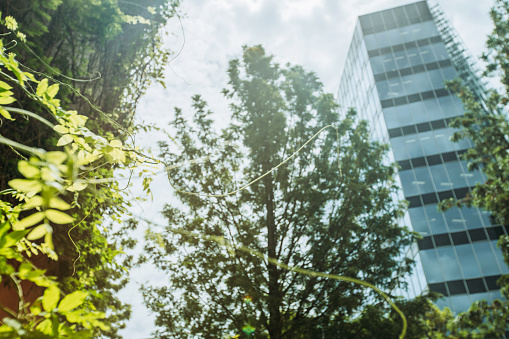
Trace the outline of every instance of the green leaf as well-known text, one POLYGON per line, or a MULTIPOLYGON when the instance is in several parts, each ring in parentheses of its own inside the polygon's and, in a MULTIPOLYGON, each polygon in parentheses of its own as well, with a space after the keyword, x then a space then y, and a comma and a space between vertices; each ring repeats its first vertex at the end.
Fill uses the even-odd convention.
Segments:
POLYGON ((57 197, 52 197, 54 198, 51 198, 49 203, 49 207, 54 208, 61 210, 67 210, 71 208, 71 206, 67 203, 61 199, 57 197))
POLYGON ((0 105, 6 105, 11 103, 17 100, 13 97, 4 97, 0 96, 0 105))
POLYGON ((43 224, 36 227, 27 235, 27 239, 32 241, 35 240, 39 239, 46 235, 46 233, 50 233, 53 231, 52 230, 51 226, 47 224, 43 224))
POLYGON ((37 193, 41 191, 42 189, 42 184, 41 182, 37 180, 19 179, 14 179, 8 182, 8 184, 14 189, 20 192, 28 193, 29 192, 33 193, 37 193))
POLYGON ((12 118, 9 112, 0 106, 0 114, 5 118, 9 120, 16 120, 12 118))
POLYGON ((21 174, 27 178, 31 179, 36 177, 39 173, 39 169, 28 162, 23 160, 22 160, 18 162, 18 169, 21 174))
POLYGON ((63 146, 68 144, 73 141, 72 135, 68 134, 64 134, 59 140, 58 139, 57 146, 63 146))
POLYGON ((13 87, 8 84, 2 81, 0 81, 0 88, 6 90, 8 90, 13 89, 11 88, 13 87))
POLYGON ((13 230, 23 230, 28 227, 35 225, 44 219, 45 213, 43 212, 37 212, 13 224, 13 230))
POLYGON ((45 156, 47 161, 57 165, 62 164, 67 158, 68 157, 66 153, 65 152, 57 151, 50 151, 52 152, 47 152, 45 156))
POLYGON ((49 86, 46 92, 46 93, 51 99, 55 97, 59 90, 59 86, 58 84, 54 84, 50 86, 49 86))
POLYGON ((57 305, 60 298, 60 291, 56 285, 52 285, 45 290, 42 301, 42 304, 45 310, 45 311, 50 312, 54 310, 57 305))
POLYGON ((57 125, 53 127, 53 130, 57 131, 58 133, 65 134, 69 132, 69 129, 66 127, 62 125, 57 125))
POLYGON ((27 231, 13 231, 8 233, 4 236, 0 242, 0 249, 8 248, 9 247, 13 246, 20 240, 29 232, 27 231))
POLYGON ((63 212, 56 210, 50 209, 46 211, 45 210, 45 214, 48 219, 53 222, 59 224, 63 224, 72 223, 74 220, 74 218, 67 214, 63 212))
POLYGON ((88 292, 84 291, 76 291, 72 293, 63 298, 59 305, 58 306, 59 312, 67 312, 83 304, 84 301, 88 295, 88 292))
POLYGON ((33 209, 33 208, 42 206, 44 202, 44 199, 40 196, 36 195, 28 200, 22 207, 24 210, 28 210, 33 209))
POLYGON ((38 330, 44 334, 48 335, 52 335, 52 323, 50 319, 46 319, 40 323, 36 328, 38 330))
POLYGON ((42 96, 45 91, 46 93, 46 91, 48 87, 48 80, 49 79, 45 78, 37 85, 36 95, 41 96, 42 96))

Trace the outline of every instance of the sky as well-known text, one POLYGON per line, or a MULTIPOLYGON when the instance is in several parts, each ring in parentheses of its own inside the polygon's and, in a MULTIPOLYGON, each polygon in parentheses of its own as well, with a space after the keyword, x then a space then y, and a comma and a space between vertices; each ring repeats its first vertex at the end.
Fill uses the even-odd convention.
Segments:
MULTIPOLYGON (((228 105, 220 92, 226 86, 228 61, 241 56, 243 45, 263 45, 267 53, 274 55, 276 61, 301 65, 308 70, 316 73, 324 85, 325 91, 336 95, 344 64, 358 16, 414 2, 409 0, 184 0, 178 11, 180 18, 172 18, 166 28, 165 45, 176 53, 165 71, 166 89, 157 83, 150 87, 138 106, 137 120, 163 127, 173 118, 174 107, 181 107, 185 115, 191 116, 191 95, 201 94, 215 113, 217 127, 224 126, 229 119, 228 105)), ((471 55, 478 59, 484 49, 486 37, 491 30, 491 22, 488 14, 493 0, 443 0, 438 2, 452 25, 456 29, 471 55)), ((143 306, 141 294, 138 290, 139 284, 165 285, 164 275, 149 265, 144 265, 131 272, 131 282, 120 294, 120 299, 133 305, 133 313, 126 329, 120 333, 126 338, 148 338, 154 329, 153 322, 156 317, 143 306)), ((161 224, 165 223, 160 213, 165 203, 176 203, 164 173, 156 176, 151 186, 155 199, 134 206, 132 212, 161 224)), ((165 138, 159 133, 148 133, 137 136, 137 143, 145 147, 150 147, 154 154, 158 154, 157 141, 165 138)), ((137 237, 141 240, 145 226, 141 224, 137 237)), ((134 191, 141 190, 135 185, 134 191)))

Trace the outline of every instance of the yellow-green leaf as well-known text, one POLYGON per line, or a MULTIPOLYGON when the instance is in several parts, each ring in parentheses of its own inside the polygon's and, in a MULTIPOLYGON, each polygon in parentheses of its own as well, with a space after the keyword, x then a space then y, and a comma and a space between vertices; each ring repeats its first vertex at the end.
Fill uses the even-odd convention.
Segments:
POLYGON ((7 96, 9 97, 4 97, 0 96, 0 104, 2 105, 6 105, 11 103, 15 101, 17 100, 13 97, 7 96))
POLYGON ((27 239, 32 241, 35 240, 39 239, 46 235, 46 233, 50 232, 50 229, 52 232, 52 230, 51 226, 47 224, 43 224, 36 227, 27 235, 27 239))
POLYGON ((71 208, 71 206, 63 200, 57 197, 52 197, 54 198, 51 198, 49 203, 49 207, 54 208, 61 210, 66 210, 70 208, 71 208))
POLYGON ((10 181, 9 182, 9 186, 20 192, 31 192, 36 193, 41 191, 42 189, 42 183, 37 180, 21 179, 14 179, 10 181))
POLYGON ((59 88, 59 86, 58 84, 54 84, 50 86, 49 86, 46 92, 46 93, 51 99, 55 97, 55 96, 58 92, 59 88))
POLYGON ((52 128, 59 133, 64 134, 68 133, 69 131, 70 130, 66 127, 62 125, 57 125, 52 128))
POLYGON ((58 306, 59 312, 67 312, 83 304, 84 301, 88 295, 88 292, 84 291, 76 291, 72 293, 63 298, 58 306))
POLYGON ((28 200, 22 207, 25 210, 33 209, 33 208, 42 206, 44 202, 44 200, 41 196, 37 196, 37 195, 28 200))
POLYGON ((86 188, 87 186, 87 184, 85 183, 74 183, 69 187, 67 189, 68 191, 73 192, 80 191, 86 188))
POLYGON ((38 96, 42 96, 45 91, 46 93, 46 91, 48 87, 48 79, 46 78, 44 78, 39 84, 37 87, 36 93, 38 96))
POLYGON ((5 89, 3 90, 8 90, 13 89, 11 88, 13 87, 8 84, 2 81, 0 81, 0 88, 5 89))
POLYGON ((23 160, 22 160, 18 162, 18 169, 21 174, 27 178, 31 179, 36 177, 39 173, 39 169, 28 162, 23 160))
POLYGON ((9 120, 14 120, 11 116, 9 112, 0 106, 0 114, 5 118, 9 120))
POLYGON ((13 230, 23 230, 28 227, 30 227, 37 224, 38 223, 43 220, 45 215, 44 212, 36 212, 25 218, 13 224, 13 230))
POLYGON ((43 295, 42 303, 45 310, 45 311, 50 312, 56 307, 60 298, 60 292, 58 288, 54 285, 53 285, 48 288, 45 291, 43 295))
POLYGON ((122 142, 118 140, 111 140, 109 144, 114 147, 118 147, 116 148, 122 147, 122 142))
POLYGON ((70 134, 65 134, 58 140, 57 145, 58 146, 63 146, 68 144, 74 140, 70 134))
POLYGON ((47 152, 45 156, 47 161, 58 165, 64 162, 67 158, 67 154, 64 152, 57 151, 53 151, 51 152, 47 152))
POLYGON ((67 214, 63 212, 57 210, 49 209, 50 210, 46 210, 45 214, 48 219, 53 222, 59 224, 63 224, 72 223, 74 220, 74 218, 67 214))

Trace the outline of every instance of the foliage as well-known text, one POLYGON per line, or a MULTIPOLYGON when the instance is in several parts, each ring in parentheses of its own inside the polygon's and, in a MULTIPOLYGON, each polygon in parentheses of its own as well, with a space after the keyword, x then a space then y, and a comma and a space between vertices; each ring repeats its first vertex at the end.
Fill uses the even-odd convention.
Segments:
MULTIPOLYGON (((76 170, 68 180, 83 188, 78 193, 67 191, 58 197, 71 208, 65 211, 77 221, 71 229, 68 224, 55 224, 48 219, 53 231, 52 237, 59 260, 55 263, 43 260, 41 265, 48 269, 47 274, 56 276, 62 290, 67 293, 82 289, 89 291, 91 303, 99 310, 107 314, 110 331, 98 330, 103 334, 114 338, 130 314, 130 307, 117 300, 116 292, 126 284, 128 271, 132 264, 132 258, 123 254, 125 249, 133 246, 135 242, 127 237, 126 230, 135 227, 137 223, 129 222, 120 232, 112 233, 112 223, 123 223, 121 219, 130 204, 121 194, 122 186, 113 178, 113 171, 123 159, 126 140, 134 132, 133 117, 138 100, 152 80, 162 81, 162 70, 172 53, 162 46, 162 27, 175 12, 179 0, 151 0, 129 1, 104 0, 96 1, 74 0, 8 0, 0 2, 4 26, 0 28, 7 50, 16 52, 16 60, 20 61, 19 71, 29 73, 41 80, 44 72, 52 81, 42 80, 50 90, 48 100, 55 100, 57 88, 59 101, 54 104, 66 111, 77 111, 87 126, 89 135, 79 136, 73 121, 66 121, 54 130, 42 123, 40 118, 55 123, 54 111, 44 108, 31 92, 15 86, 12 91, 16 100, 12 105, 38 115, 23 115, 26 119, 9 120, 14 111, 2 110, 1 135, 17 144, 50 151, 60 151, 61 146, 70 147, 75 137, 87 140, 93 133, 104 136, 106 143, 113 142, 101 150, 104 155, 85 171, 81 171, 80 164, 69 158, 72 170, 76 170), (19 21, 10 21, 13 16, 19 21)), ((8 183, 19 177, 18 161, 25 158, 12 149, 10 145, 0 144, 0 190, 9 189, 8 183)), ((11 195, 2 197, 12 205, 17 205, 17 199, 11 195)), ((4 97, 0 104, 7 104, 4 97)))
MULTIPOLYGON (((479 169, 486 175, 487 179, 484 183, 478 183, 467 197, 459 201, 449 200, 442 203, 441 208, 446 209, 455 206, 476 206, 491 212, 493 217, 497 224, 507 225, 509 220, 509 122, 507 118, 507 106, 509 102, 509 2, 502 0, 497 0, 491 12, 494 28, 487 41, 487 52, 482 57, 487 64, 484 76, 497 76, 503 86, 499 91, 491 90, 486 101, 478 100, 467 87, 463 86, 459 80, 447 84, 462 100, 466 113, 452 122, 451 126, 461 129, 452 138, 456 141, 465 138, 472 140, 474 147, 464 154, 464 159, 469 161, 468 167, 472 170, 479 169)), ((498 282, 501 286, 501 291, 505 301, 495 300, 491 305, 484 301, 475 302, 468 311, 460 314, 455 318, 451 318, 449 324, 449 330, 460 338, 500 338, 509 328, 507 321, 509 317, 509 276, 505 275, 498 282)), ((509 236, 502 236, 498 243, 503 253, 505 261, 509 266, 509 236)))
POLYGON ((397 224, 405 205, 392 200, 396 189, 392 176, 396 167, 383 164, 388 146, 370 142, 366 121, 357 122, 354 111, 341 121, 333 95, 324 93, 317 77, 298 66, 276 64, 260 46, 244 48, 243 60, 231 60, 229 70, 229 88, 223 91, 231 103, 232 123, 219 134, 213 130, 209 110, 200 96, 193 97, 194 117, 192 124, 188 123, 179 108, 172 124, 181 152, 175 152, 165 143, 161 143, 162 154, 168 167, 168 175, 184 208, 166 206, 163 213, 170 225, 161 233, 149 232, 146 250, 151 260, 169 276, 169 284, 161 288, 147 286, 143 288, 146 305, 157 314, 158 337, 166 338, 186 335, 204 337, 238 337, 246 334, 259 338, 309 338, 324 332, 334 338, 343 322, 377 297, 359 286, 318 276, 303 275, 237 249, 241 247, 260 252, 284 265, 360 279, 388 291, 402 285, 401 277, 410 270, 410 261, 400 257, 402 249, 413 241, 412 233, 397 224), (304 148, 283 166, 278 166, 321 129, 330 124, 337 126, 338 133, 326 134, 304 148), (221 238, 231 247, 203 241, 192 234, 221 238), (235 195, 227 194, 240 188, 239 176, 253 183, 235 195))

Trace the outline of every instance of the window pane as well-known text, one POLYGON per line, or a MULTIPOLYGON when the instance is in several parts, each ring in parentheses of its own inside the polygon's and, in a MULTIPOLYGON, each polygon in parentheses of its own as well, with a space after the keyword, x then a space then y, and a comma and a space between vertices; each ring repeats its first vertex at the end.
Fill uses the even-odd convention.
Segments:
POLYGON ((496 260, 497 260, 493 254, 491 247, 489 242, 483 241, 485 242, 480 242, 472 244, 481 266, 481 270, 483 271, 484 275, 492 275, 501 274, 500 270, 496 264, 496 260))
POLYGON ((472 278, 481 277, 482 275, 472 248, 470 244, 455 246, 456 251, 459 259, 461 268, 463 272, 464 277, 467 279, 472 278))
POLYGON ((424 208, 426 212, 431 230, 432 234, 438 234, 447 232, 446 221, 445 223, 444 215, 443 213, 438 211, 436 203, 432 205, 428 205, 424 207, 424 208))
POLYGON ((445 247, 436 249, 443 272, 445 280, 457 280, 461 275, 457 260, 452 247, 445 247))
POLYGON ((422 260, 423 267, 428 283, 435 283, 444 281, 438 260, 435 250, 427 250, 423 251, 420 251, 421 260, 422 260))

